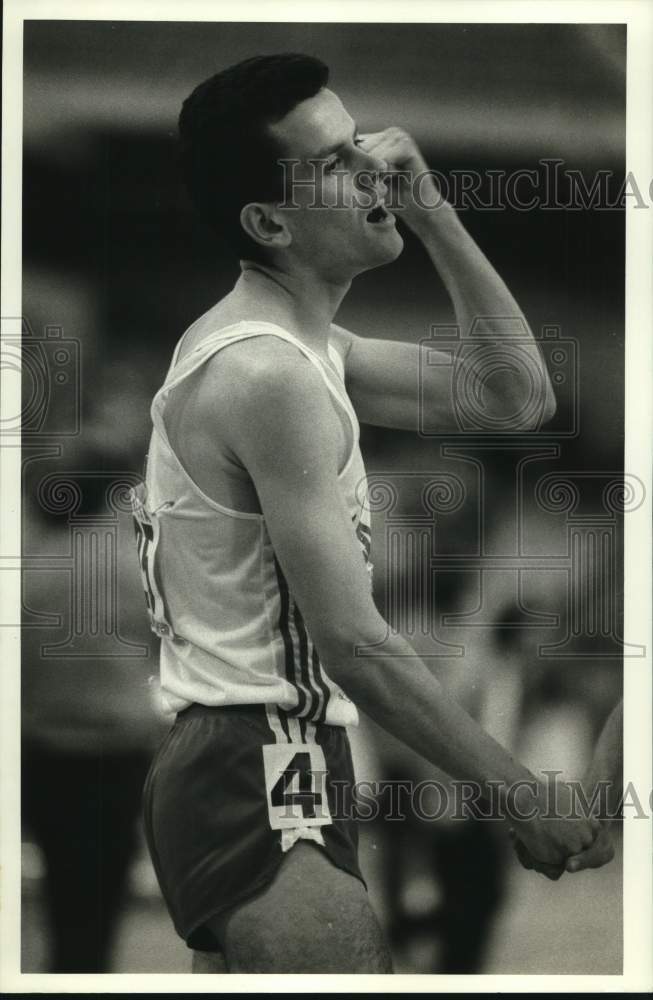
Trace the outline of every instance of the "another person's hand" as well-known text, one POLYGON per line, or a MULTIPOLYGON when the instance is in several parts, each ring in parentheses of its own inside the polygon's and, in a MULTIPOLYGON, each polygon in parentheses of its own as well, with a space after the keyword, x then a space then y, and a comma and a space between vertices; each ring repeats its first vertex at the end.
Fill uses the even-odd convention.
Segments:
POLYGON ((611 836, 605 824, 602 824, 597 837, 591 846, 579 854, 570 856, 567 860, 565 866, 566 871, 572 873, 591 868, 599 868, 608 863, 614 858, 615 851, 611 836))
POLYGON ((529 807, 525 789, 515 804, 515 811, 525 819, 513 818, 513 843, 520 861, 525 867, 534 869, 552 879, 558 879, 565 870, 572 871, 587 867, 600 867, 613 857, 609 836, 595 817, 584 817, 576 815, 570 789, 562 781, 548 789, 539 787, 536 795, 531 795, 529 807), (576 867, 566 868, 573 861, 576 867))
MULTIPOLYGON (((610 833, 606 825, 593 818, 593 824, 599 824, 593 841, 582 849, 571 853, 564 859, 554 862, 548 857, 541 856, 533 845, 529 848, 521 832, 511 829, 510 834, 514 848, 521 863, 525 868, 535 870, 554 880, 559 878, 566 871, 572 873, 591 868, 598 868, 612 861, 615 852, 610 833)), ((600 782, 607 782, 614 799, 623 784, 623 699, 615 705, 604 725, 598 740, 589 766, 582 782, 585 796, 588 802, 593 800, 600 782)), ((557 812, 564 817, 565 813, 559 800, 557 812)), ((555 791, 560 792, 564 786, 559 784, 555 791)))
POLYGON ((593 868, 599 868, 608 863, 614 858, 615 851, 610 833, 606 827, 602 826, 594 842, 586 849, 578 854, 569 856, 564 863, 554 864, 540 861, 532 857, 525 845, 520 841, 514 829, 510 829, 509 833, 517 856, 523 867, 528 870, 534 870, 553 880, 559 879, 564 872, 575 873, 582 870, 593 868))

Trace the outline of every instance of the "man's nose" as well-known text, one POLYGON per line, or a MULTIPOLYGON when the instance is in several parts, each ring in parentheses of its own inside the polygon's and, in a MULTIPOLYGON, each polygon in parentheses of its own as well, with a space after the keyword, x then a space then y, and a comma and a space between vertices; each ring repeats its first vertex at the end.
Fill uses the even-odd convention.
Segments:
POLYGON ((365 190, 369 190, 369 180, 373 181, 375 190, 379 198, 384 199, 389 189, 388 188, 381 176, 388 173, 388 164, 386 160, 371 153, 366 153, 366 164, 359 169, 358 174, 358 178, 357 187, 365 190))

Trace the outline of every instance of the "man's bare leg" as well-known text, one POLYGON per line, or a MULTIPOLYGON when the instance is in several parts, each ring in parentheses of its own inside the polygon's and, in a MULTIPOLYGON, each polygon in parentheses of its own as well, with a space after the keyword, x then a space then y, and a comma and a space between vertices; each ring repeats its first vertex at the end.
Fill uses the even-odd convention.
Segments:
MULTIPOLYGON (((364 887, 358 879, 333 865, 325 853, 315 845, 300 841, 289 851, 273 880, 261 893, 207 924, 219 941, 226 960, 226 970, 231 973, 367 973, 388 974, 392 972, 390 955, 364 887)), ((225 971, 216 967, 196 969, 194 961, 193 971, 225 971)))

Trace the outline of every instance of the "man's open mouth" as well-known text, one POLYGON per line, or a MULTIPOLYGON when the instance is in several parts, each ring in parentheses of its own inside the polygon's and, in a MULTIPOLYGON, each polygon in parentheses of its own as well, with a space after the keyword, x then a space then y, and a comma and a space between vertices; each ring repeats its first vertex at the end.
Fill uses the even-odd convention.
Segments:
POLYGON ((389 216, 383 205, 381 203, 368 213, 366 217, 366 220, 371 223, 377 223, 382 222, 389 218, 389 216))

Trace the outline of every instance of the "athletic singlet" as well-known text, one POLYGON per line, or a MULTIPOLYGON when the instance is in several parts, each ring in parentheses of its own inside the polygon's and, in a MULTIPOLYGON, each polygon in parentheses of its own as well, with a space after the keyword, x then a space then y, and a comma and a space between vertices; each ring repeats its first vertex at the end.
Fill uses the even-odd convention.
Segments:
POLYGON ((359 424, 344 386, 344 369, 338 352, 329 344, 329 353, 340 377, 309 348, 284 329, 266 321, 242 321, 213 333, 178 363, 179 341, 165 381, 150 406, 153 428, 146 464, 145 483, 134 492, 133 503, 139 557, 151 627, 160 638, 160 689, 166 708, 176 713, 194 702, 210 706, 259 703, 276 706, 285 732, 316 722, 345 726, 358 724, 356 707, 326 673, 272 548, 263 514, 231 510, 205 495, 185 470, 169 442, 164 421, 165 404, 172 390, 226 346, 253 337, 269 334, 294 344, 318 369, 336 405, 345 411, 353 431, 352 447, 338 476, 371 581, 370 522, 364 466, 359 445, 359 424))

